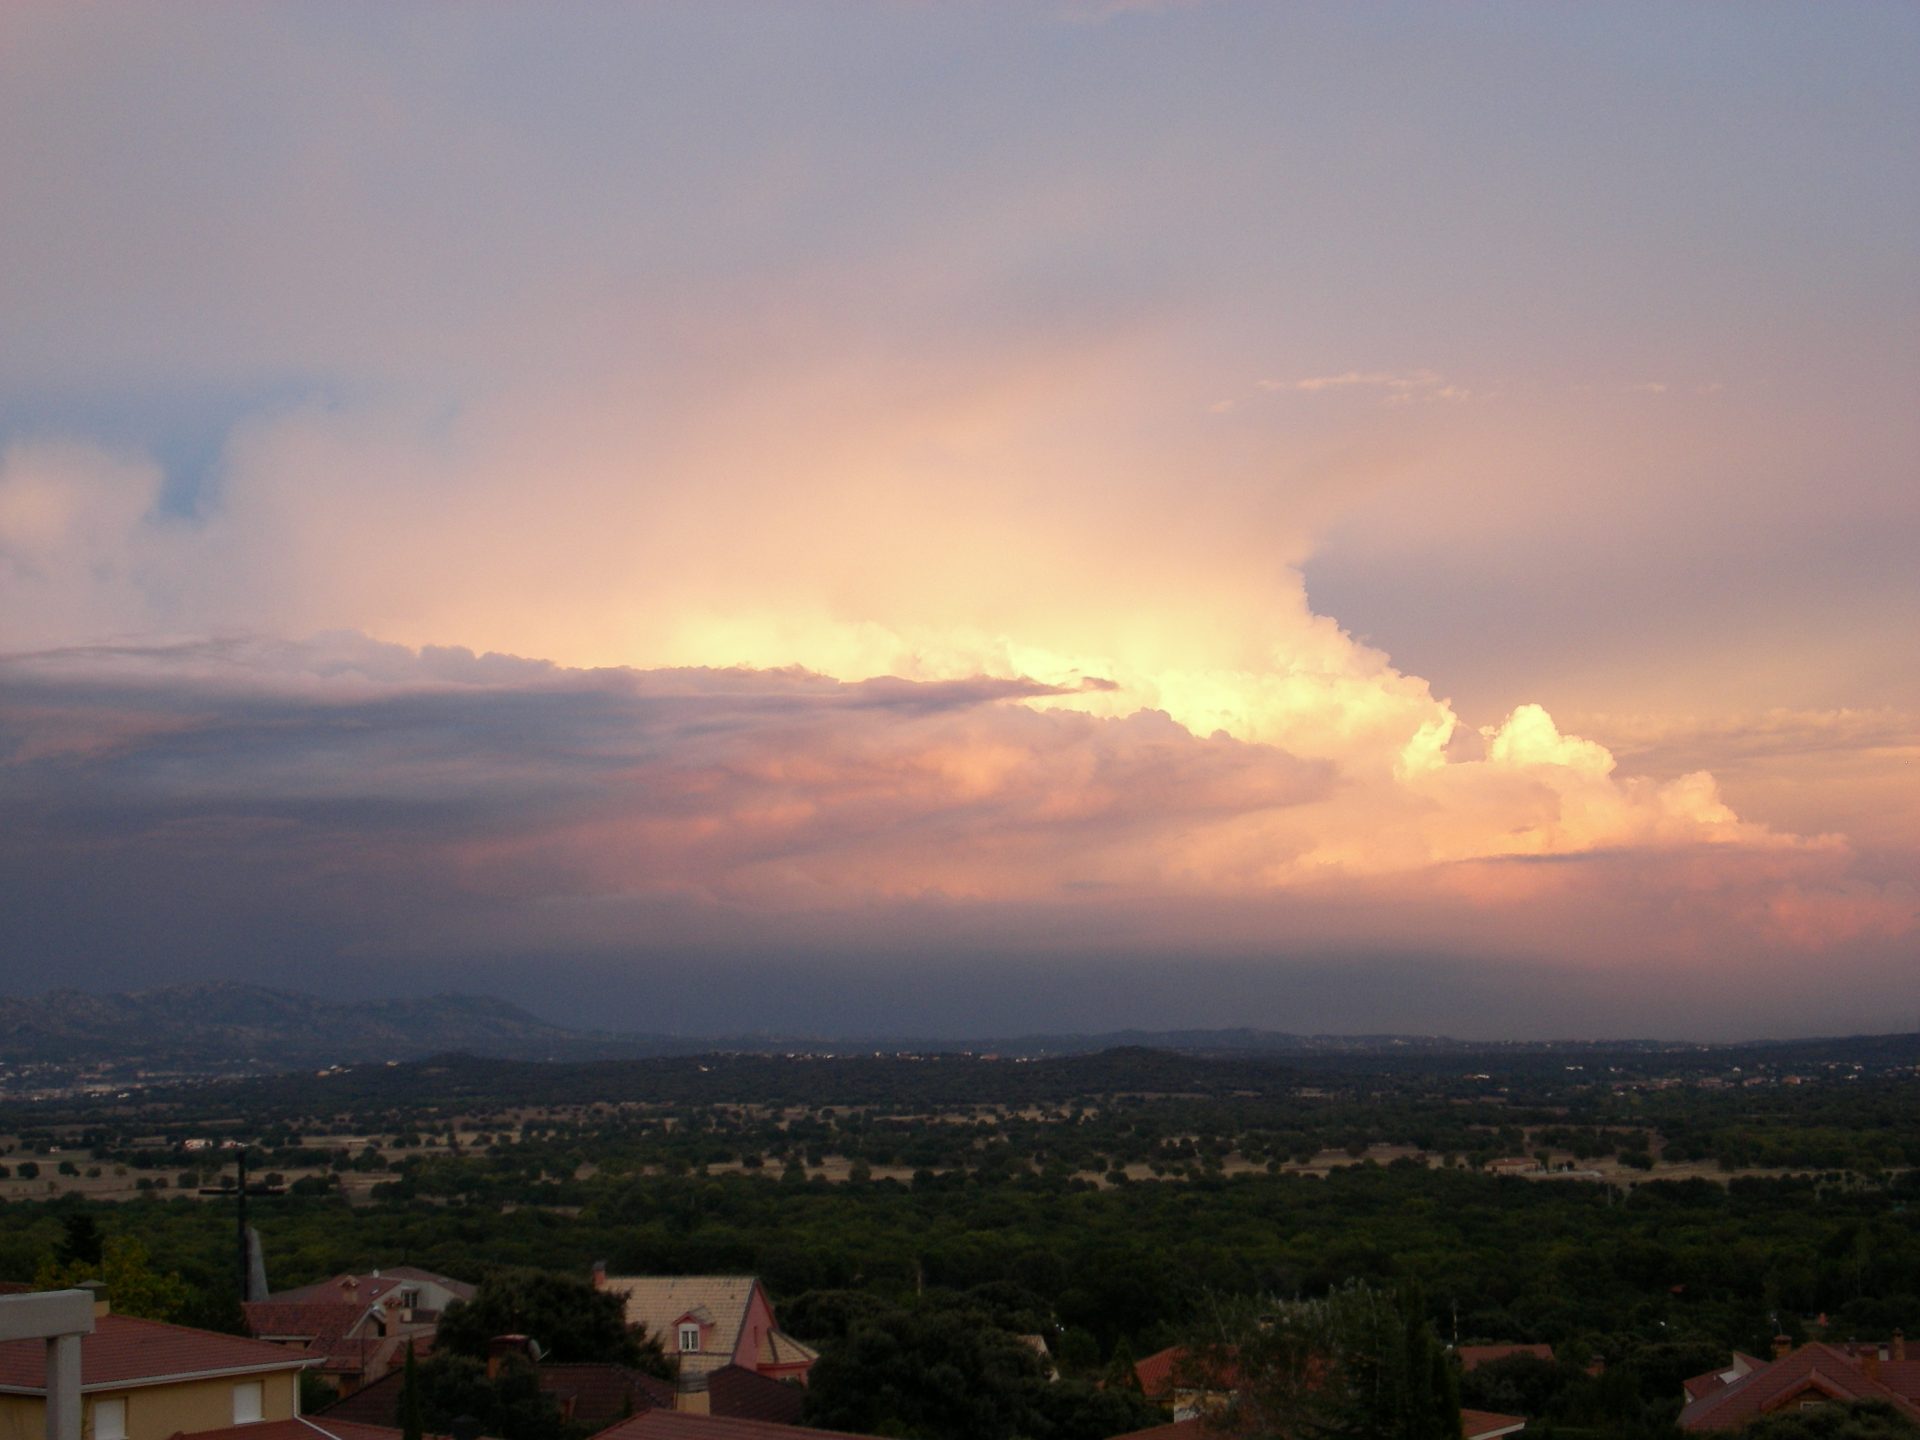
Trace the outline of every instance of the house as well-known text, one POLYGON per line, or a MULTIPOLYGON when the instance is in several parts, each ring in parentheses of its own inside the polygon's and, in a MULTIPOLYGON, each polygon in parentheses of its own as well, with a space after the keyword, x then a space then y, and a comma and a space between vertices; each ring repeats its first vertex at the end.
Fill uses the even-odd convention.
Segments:
POLYGON ((1137 1361, 1134 1374, 1143 1394, 1152 1401, 1171 1410, 1177 1423, 1222 1411, 1230 1403, 1241 1379, 1230 1358, 1212 1362, 1182 1346, 1172 1346, 1137 1361))
POLYGON ((346 1395, 396 1370, 404 1361, 406 1347, 430 1340, 447 1305, 473 1299, 474 1286, 408 1265, 362 1275, 344 1274, 314 1284, 278 1292, 243 1306, 249 1333, 317 1358, 316 1373, 339 1394, 346 1395))
POLYGON ((360 1274, 342 1274, 310 1285, 273 1292, 261 1304, 339 1302, 354 1304, 363 1308, 392 1297, 393 1306, 434 1318, 455 1300, 466 1302, 475 1298, 474 1285, 406 1264, 360 1274))
MULTIPOLYGON (((80 1337, 82 1428, 89 1440, 166 1440, 179 1432, 289 1420, 298 1414, 298 1373, 310 1363, 309 1357, 272 1343, 113 1314, 104 1301, 97 1302, 93 1331, 80 1337)), ((0 1440, 42 1440, 47 1402, 46 1344, 37 1340, 0 1340, 0 1440)))
POLYGON ((1724 1387, 1762 1367, 1768 1362, 1735 1350, 1731 1357, 1730 1364, 1726 1367, 1687 1379, 1682 1381, 1684 1404, 1719 1392, 1724 1387))
POLYGON ((1680 1428, 1693 1432, 1734 1430, 1765 1414, 1857 1400, 1880 1400, 1912 1423, 1920 1424, 1920 1362, 1908 1360, 1904 1334, 1897 1331, 1890 1342, 1836 1345, 1813 1343, 1791 1350, 1785 1337, 1776 1338, 1774 1359, 1754 1366, 1752 1357, 1736 1357, 1727 1370, 1711 1372, 1684 1382, 1689 1399, 1679 1418, 1680 1428), (1741 1374, 1742 1361, 1750 1366, 1741 1374))
POLYGON ((771 1379, 804 1381, 818 1353, 779 1330, 770 1300, 756 1278, 743 1276, 617 1277, 596 1266, 593 1275, 594 1286, 622 1296, 629 1326, 643 1326, 648 1335, 658 1338, 668 1354, 678 1358, 683 1389, 698 1390, 709 1375, 730 1364, 771 1379))

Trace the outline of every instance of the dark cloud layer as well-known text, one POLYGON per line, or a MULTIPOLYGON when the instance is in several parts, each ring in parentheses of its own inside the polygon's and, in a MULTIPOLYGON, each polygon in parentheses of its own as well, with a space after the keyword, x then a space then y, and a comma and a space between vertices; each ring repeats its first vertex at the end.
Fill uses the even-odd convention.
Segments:
MULTIPOLYGON (((0 662, 0 939, 10 988, 151 983, 174 975, 251 974, 306 988, 494 988, 579 1021, 700 1030, 798 1025, 824 1032, 1120 1025, 1165 1012, 1202 1024, 1249 1018, 1314 1028, 1551 1029, 1593 985, 1588 963, 1538 963, 1554 937, 1606 908, 1629 945, 1669 924, 1682 895, 1761 909, 1799 885, 1846 904, 1844 857, 1763 846, 1582 850, 1580 866, 1520 867, 1497 860, 1411 875, 1271 879, 1280 819, 1336 827, 1346 783, 1331 766, 1222 736, 1201 740, 1153 711, 1115 720, 1031 707, 1057 690, 1019 680, 841 682, 799 670, 579 670, 450 648, 416 652, 340 633, 302 645, 260 641, 65 649, 0 662)), ((1616 1001, 1587 1015, 1649 1024, 1654 1009, 1616 1001)), ((1870 920, 1857 938, 1865 964, 1885 948, 1870 920)), ((1860 904, 1898 907, 1901 896, 1873 890, 1860 904)))

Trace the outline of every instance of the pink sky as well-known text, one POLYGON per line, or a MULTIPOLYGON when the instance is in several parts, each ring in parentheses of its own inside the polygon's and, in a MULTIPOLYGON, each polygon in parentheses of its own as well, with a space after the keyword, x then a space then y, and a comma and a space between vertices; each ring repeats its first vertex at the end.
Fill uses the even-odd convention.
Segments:
POLYGON ((706 7, 534 16, 445 6, 10 7, 0 26, 0 240, 0 780, 7 989, 257 972, 312 989, 317 966, 391 988, 485 987, 638 1028, 663 994, 687 1028, 772 1024, 1081 1028, 1161 1017, 1167 964, 1181 968, 1189 1018, 1302 1028, 1723 1035, 1912 1025, 1878 998, 1911 982, 1920 925, 1920 424, 1915 421, 1919 102, 1895 57, 1913 52, 1915 17, 1883 7, 1696 9, 1061 7, 706 7), (703 1000, 686 958, 736 978, 703 1000), (849 973, 882 1000, 847 1008, 849 973))

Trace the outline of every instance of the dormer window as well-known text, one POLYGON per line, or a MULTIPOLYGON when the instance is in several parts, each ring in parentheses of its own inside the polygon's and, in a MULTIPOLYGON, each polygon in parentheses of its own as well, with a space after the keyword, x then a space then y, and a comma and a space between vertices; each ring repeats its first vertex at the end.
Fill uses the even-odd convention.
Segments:
POLYGON ((682 1353, 692 1353, 700 1350, 700 1328, 697 1323, 687 1322, 678 1326, 679 1348, 682 1353))

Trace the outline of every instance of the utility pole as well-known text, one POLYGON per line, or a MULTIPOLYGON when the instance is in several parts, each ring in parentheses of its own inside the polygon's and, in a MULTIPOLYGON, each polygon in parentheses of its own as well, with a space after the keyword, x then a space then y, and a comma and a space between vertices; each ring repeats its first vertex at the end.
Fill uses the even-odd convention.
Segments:
POLYGON ((235 1195, 237 1203, 236 1228, 237 1293, 242 1302, 263 1297, 251 1294, 252 1250, 248 1217, 248 1195, 279 1195, 285 1193, 282 1185, 248 1184, 248 1147, 242 1144, 237 1153, 237 1185, 232 1191, 225 1187, 201 1188, 198 1193, 209 1196, 235 1195))

